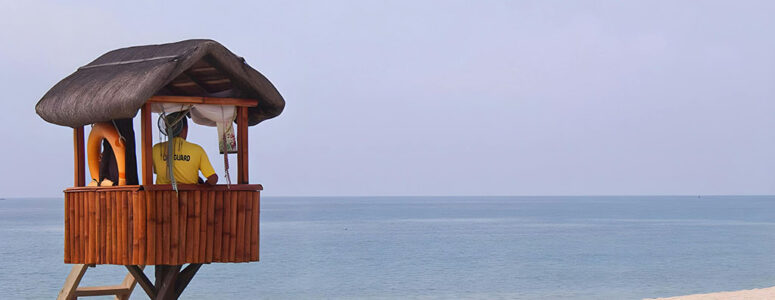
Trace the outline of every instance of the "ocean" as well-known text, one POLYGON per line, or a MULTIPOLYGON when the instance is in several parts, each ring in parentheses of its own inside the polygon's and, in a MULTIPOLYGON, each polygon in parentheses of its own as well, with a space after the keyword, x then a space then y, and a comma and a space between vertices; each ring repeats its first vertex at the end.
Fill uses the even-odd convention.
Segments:
MULTIPOLYGON (((204 265, 183 294, 181 299, 636 299, 775 286, 775 196, 643 196, 525 197, 263 197, 261 205, 260 262, 254 263, 204 265)), ((63 264, 63 199, 0 199, 0 299, 55 299, 71 266, 63 264)), ((88 271, 81 285, 118 284, 127 272, 122 266, 99 266, 88 271)), ((148 299, 139 286, 132 299, 148 299)), ((145 272, 153 279, 150 268, 145 272)))

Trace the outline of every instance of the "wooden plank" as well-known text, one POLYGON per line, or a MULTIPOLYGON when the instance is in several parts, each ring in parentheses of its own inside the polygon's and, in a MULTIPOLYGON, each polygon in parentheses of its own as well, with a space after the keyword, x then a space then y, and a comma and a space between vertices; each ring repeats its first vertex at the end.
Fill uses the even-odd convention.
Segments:
POLYGON ((115 207, 116 215, 116 245, 115 264, 122 265, 128 264, 122 259, 125 257, 124 252, 126 249, 126 242, 123 236, 124 222, 123 222, 125 214, 123 210, 124 200, 123 196, 125 192, 116 192, 116 209, 115 207))
POLYGON ((71 247, 70 251, 71 263, 80 263, 79 252, 78 252, 80 240, 79 226, 78 210, 78 206, 80 194, 78 193, 74 193, 70 196, 71 198, 71 213, 70 217, 71 219, 69 223, 71 225, 70 232, 72 236, 71 241, 72 239, 71 247))
POLYGON ((224 210, 223 215, 224 219, 223 224, 222 249, 222 252, 220 262, 225 262, 229 261, 230 248, 231 226, 231 215, 232 211, 231 206, 232 206, 231 195, 236 192, 225 192, 223 200, 224 202, 224 210))
POLYGON ((245 219, 245 242, 244 259, 243 261, 247 262, 251 260, 252 237, 253 231, 252 232, 253 220, 253 192, 243 192, 246 200, 245 219))
POLYGON ((146 102, 142 107, 141 112, 141 145, 142 163, 141 161, 142 169, 142 184, 146 186, 153 184, 152 145, 152 134, 153 130, 151 116, 151 104, 146 102))
POLYGON ((101 193, 95 193, 95 223, 95 255, 93 258, 94 263, 101 263, 102 252, 101 251, 103 243, 104 236, 102 234, 103 221, 101 199, 99 199, 105 195, 101 193))
POLYGON ((258 105, 258 100, 254 99, 238 98, 224 98, 206 97, 184 96, 153 96, 145 103, 170 103, 193 104, 229 105, 241 107, 254 107, 258 105))
POLYGON ((156 237, 157 239, 155 253, 156 251, 156 265, 165 264, 164 257, 162 249, 164 249, 165 243, 163 228, 164 228, 164 213, 163 207, 164 199, 163 197, 164 193, 156 191, 154 194, 156 205, 156 225, 155 223, 156 237))
MULTIPOLYGON (((197 190, 202 191, 252 191, 264 190, 262 184, 233 184, 229 185, 225 184, 212 185, 200 184, 178 184, 178 191, 193 191, 197 190)), ((174 191, 173 187, 169 184, 155 184, 148 186, 143 186, 142 189, 149 191, 174 191)), ((87 191, 101 189, 93 187, 81 187, 77 188, 69 188, 65 191, 87 191)), ((115 188, 117 187, 106 187, 106 189, 115 188)), ((130 187, 136 187, 134 186, 127 186, 130 187)), ((129 189, 131 188, 124 188, 129 189)))
POLYGON ((239 208, 238 197, 238 192, 231 193, 231 213, 230 244, 229 261, 233 262, 236 261, 237 240, 238 232, 237 223, 238 225, 238 212, 239 208))
POLYGON ((133 215, 133 224, 132 241, 132 256, 131 265, 140 265, 145 263, 142 259, 141 253, 141 249, 144 250, 141 246, 141 240, 144 235, 144 231, 142 229, 142 224, 144 223, 144 219, 139 217, 144 214, 142 210, 142 205, 141 203, 145 201, 144 191, 133 193, 132 211, 133 215))
POLYGON ((154 299, 156 296, 156 290, 154 286, 144 273, 141 268, 135 265, 127 265, 126 267, 143 289, 149 297, 150 299, 154 299))
POLYGON ((117 192, 111 192, 114 197, 112 200, 112 215, 113 229, 111 233, 112 235, 113 245, 111 246, 112 250, 112 264, 118 264, 120 254, 119 249, 124 244, 119 241, 119 222, 120 196, 117 192))
POLYGON ((248 144, 248 111, 247 107, 239 107, 237 114, 237 127, 238 135, 237 139, 238 147, 237 151, 238 167, 238 184, 249 184, 248 144))
POLYGON ((86 258, 85 262, 88 264, 92 264, 95 262, 96 252, 96 193, 92 192, 88 192, 88 204, 86 208, 87 229, 87 233, 86 237, 87 241, 86 258))
POLYGON ((223 196, 225 192, 218 191, 216 194, 214 214, 215 216, 214 222, 213 251, 213 261, 220 261, 221 256, 223 227, 223 196))
POLYGON ((181 266, 176 264, 175 266, 171 266, 165 271, 165 275, 162 284, 158 289, 157 299, 173 299, 172 295, 174 295, 175 291, 175 283, 180 272, 181 266))
POLYGON ((149 192, 145 191, 146 201, 146 231, 148 242, 147 240, 146 253, 146 265, 156 265, 156 201, 154 201, 154 192, 149 192))
POLYGON ((141 207, 141 202, 144 201, 143 192, 132 193, 131 211, 132 213, 132 234, 130 235, 132 239, 131 262, 127 264, 136 265, 144 264, 141 259, 140 251, 141 251, 140 241, 142 236, 141 223, 141 218, 139 216, 142 210, 141 207))
POLYGON ((180 240, 179 245, 179 259, 181 263, 189 262, 186 259, 187 238, 187 234, 188 204, 189 196, 191 192, 183 191, 179 193, 180 195, 179 224, 180 229, 179 230, 180 240))
POLYGON ((72 235, 70 232, 70 223, 72 220, 71 216, 72 200, 72 195, 65 194, 64 213, 64 229, 65 233, 64 244, 64 263, 71 263, 72 259, 71 253, 71 249, 73 244, 72 235))
POLYGON ((74 141, 74 186, 79 187, 85 185, 85 161, 84 134, 84 130, 83 126, 79 126, 74 128, 74 135, 73 133, 74 141))
POLYGON ((175 297, 179 297, 185 289, 200 268, 201 268, 202 264, 189 264, 186 268, 181 271, 175 285, 176 287, 175 297))
MULTIPOLYGON (((92 186, 74 187, 70 187, 65 189, 65 193, 76 192, 88 192, 103 191, 101 192, 108 191, 138 191, 144 188, 142 185, 124 185, 120 186, 92 186)), ((260 189, 263 189, 259 183, 258 185, 250 185, 247 187, 252 187, 259 186, 260 189)), ((244 187, 243 185, 239 187, 244 187)))
POLYGON ((194 237, 194 233, 196 214, 196 197, 199 191, 193 191, 188 193, 187 204, 187 214, 186 241, 186 262, 190 263, 194 262, 194 237))
POLYGON ((253 224, 251 228, 251 250, 250 261, 259 261, 259 252, 260 230, 260 192, 256 191, 255 192, 251 192, 252 196, 253 204, 252 218, 253 224))
POLYGON ((114 228, 113 223, 113 201, 112 192, 104 192, 103 195, 105 195, 105 210, 106 214, 105 225, 105 242, 105 252, 104 263, 113 264, 112 250, 112 246, 116 244, 112 234, 114 228))
POLYGON ((148 192, 144 191, 137 192, 139 197, 140 205, 140 210, 135 216, 140 226, 140 232, 138 233, 140 236, 140 240, 139 257, 138 261, 143 265, 148 265, 147 260, 148 237, 147 226, 147 205, 148 207, 147 198, 148 192))
POLYGON ((110 201, 108 193, 101 193, 101 211, 103 219, 102 231, 102 238, 103 244, 101 249, 102 253, 101 259, 102 263, 107 263, 109 255, 108 248, 110 244, 110 234, 108 224, 110 224, 110 214, 109 205, 110 201))
POLYGON ((171 263, 176 265, 181 264, 179 261, 179 243, 180 239, 179 228, 179 222, 180 218, 179 213, 179 207, 180 203, 179 194, 171 194, 170 213, 171 227, 170 258, 171 263))
POLYGON ((118 211, 119 197, 117 192, 109 192, 113 197, 109 200, 111 203, 111 220, 112 224, 111 237, 112 242, 111 245, 111 264, 117 264, 118 258, 118 246, 122 245, 118 240, 118 211))
POLYGON ((81 236, 81 250, 80 248, 81 256, 81 263, 87 262, 88 250, 88 242, 87 238, 89 234, 89 225, 88 221, 89 215, 88 211, 89 205, 89 193, 85 192, 81 194, 81 199, 82 201, 79 205, 80 210, 79 213, 79 217, 81 220, 81 230, 80 228, 81 236))
POLYGON ((120 204, 120 196, 118 192, 111 192, 114 196, 113 201, 113 207, 112 211, 113 217, 113 223, 114 225, 112 233, 113 237, 112 254, 113 264, 119 264, 120 250, 124 244, 119 240, 119 224, 120 213, 119 215, 121 205, 120 204))
POLYGON ((81 287, 76 290, 75 295, 76 297, 99 296, 117 295, 121 295, 125 294, 129 292, 126 288, 120 285, 112 285, 110 286, 101 286, 81 287))
POLYGON ((109 216, 108 218, 107 203, 107 196, 104 192, 102 193, 98 193, 100 198, 99 202, 100 210, 99 209, 100 217, 100 224, 99 228, 100 232, 100 252, 98 262, 102 264, 106 263, 107 251, 108 240, 107 227, 109 216))
POLYGON ((237 228, 238 232, 236 242, 237 247, 235 253, 235 261, 239 262, 244 261, 245 238, 246 236, 245 234, 247 227, 245 227, 246 219, 245 215, 246 209, 246 205, 245 192, 238 192, 238 196, 237 203, 238 201, 237 220, 237 228))
MULTIPOLYGON (((126 265, 132 264, 135 260, 134 243, 135 229, 136 227, 134 226, 137 222, 136 216, 133 207, 134 203, 138 201, 138 192, 127 192, 127 207, 128 211, 127 218, 128 223, 127 230, 127 253, 128 257, 126 265)), ((139 252, 139 246, 138 249, 139 252)))
POLYGON ((201 192, 197 192, 195 195, 195 199, 194 204, 195 212, 193 232, 194 240, 193 247, 192 252, 193 250, 193 260, 190 262, 201 262, 199 254, 200 241, 201 237, 199 233, 201 225, 201 192))
POLYGON ((162 264, 172 264, 170 255, 171 241, 171 224, 170 220, 171 204, 171 194, 162 192, 162 197, 162 216, 163 214, 162 223, 163 224, 162 231, 163 236, 162 251, 162 264))
POLYGON ((86 264, 76 264, 71 268, 71 272, 69 274, 66 278, 65 282, 57 297, 57 300, 68 300, 75 299, 75 292, 78 286, 88 267, 86 264))
MULTIPOLYGON (((134 276, 130 271, 125 277, 121 284, 124 287, 128 290, 128 292, 125 297, 120 298, 115 300, 129 300, 130 297, 136 285, 137 281, 134 276)), ((144 267, 145 266, 140 266, 139 268, 141 271, 144 267)))
POLYGON ((213 261, 214 225, 215 200, 215 196, 216 192, 212 191, 209 191, 208 201, 207 218, 206 241, 207 241, 205 255, 205 260, 208 264, 213 261))
POLYGON ((74 246, 75 256, 76 261, 74 263, 83 263, 82 244, 83 240, 82 239, 82 223, 83 225, 82 209, 83 197, 84 193, 74 193, 75 198, 76 202, 74 203, 75 211, 74 218, 76 219, 75 224, 75 242, 74 246))
POLYGON ((207 213, 209 201, 209 192, 202 192, 201 206, 200 221, 199 228, 200 244, 198 248, 199 251, 198 256, 199 260, 196 262, 204 263, 205 261, 207 238, 206 234, 207 230, 207 213))
POLYGON ((129 254, 132 250, 132 244, 127 234, 128 228, 131 224, 128 220, 128 215, 129 211, 128 206, 128 202, 129 192, 120 192, 120 199, 119 228, 120 230, 119 241, 121 249, 119 260, 119 264, 126 265, 132 263, 128 260, 129 254))

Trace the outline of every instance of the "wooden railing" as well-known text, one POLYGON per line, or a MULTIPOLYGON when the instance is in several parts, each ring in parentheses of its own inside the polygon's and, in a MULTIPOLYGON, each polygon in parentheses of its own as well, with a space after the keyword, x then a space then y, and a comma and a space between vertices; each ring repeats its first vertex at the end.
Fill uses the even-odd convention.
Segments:
POLYGON ((259 218, 261 185, 242 184, 229 186, 179 185, 177 193, 168 185, 100 187, 76 187, 65 190, 65 263, 84 264, 150 265, 179 265, 188 263, 235 262, 259 261, 259 218))

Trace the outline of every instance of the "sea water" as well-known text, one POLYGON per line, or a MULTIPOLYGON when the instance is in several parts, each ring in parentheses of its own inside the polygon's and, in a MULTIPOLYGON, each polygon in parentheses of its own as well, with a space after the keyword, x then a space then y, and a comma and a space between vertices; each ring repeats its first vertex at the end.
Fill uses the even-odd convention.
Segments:
MULTIPOLYGON (((184 293, 182 299, 633 299, 775 286, 775 196, 705 196, 591 197, 264 197, 261 204, 261 262, 253 263, 204 265, 184 293)), ((71 267, 63 263, 63 199, 0 199, 0 299, 54 299, 71 267)), ((119 266, 99 266, 87 272, 82 285, 118 284, 127 271, 119 266)), ((139 286, 133 294, 133 299, 148 299, 139 286)), ((149 268, 145 271, 153 281, 153 273, 149 268)))

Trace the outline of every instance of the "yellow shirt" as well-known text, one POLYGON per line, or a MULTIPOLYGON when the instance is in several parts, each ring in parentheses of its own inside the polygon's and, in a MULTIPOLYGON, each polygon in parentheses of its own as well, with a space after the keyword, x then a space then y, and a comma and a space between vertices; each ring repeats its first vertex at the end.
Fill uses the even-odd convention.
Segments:
MULTIPOLYGON (((179 137, 173 138, 174 150, 173 172, 177 183, 186 184, 196 184, 198 181, 198 176, 200 169, 205 179, 215 173, 215 172, 204 150, 197 144, 190 143, 179 137)), ((156 184, 171 184, 168 177, 166 156, 168 152, 167 147, 167 141, 154 145, 153 150, 153 157, 154 171, 157 175, 156 184)))

